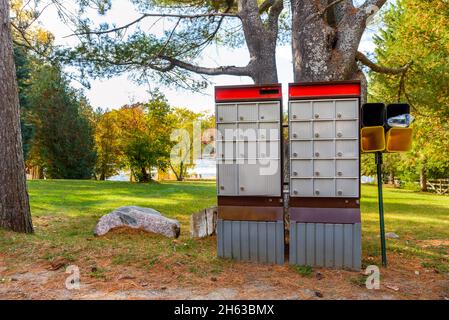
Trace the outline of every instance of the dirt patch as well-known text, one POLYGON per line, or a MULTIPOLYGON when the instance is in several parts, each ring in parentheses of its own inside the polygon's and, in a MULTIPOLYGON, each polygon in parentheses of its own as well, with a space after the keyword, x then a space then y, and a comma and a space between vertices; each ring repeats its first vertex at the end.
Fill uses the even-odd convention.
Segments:
POLYGON ((278 266, 233 262, 226 266, 219 274, 209 275, 199 275, 192 273, 184 266, 175 264, 167 269, 163 261, 149 270, 135 267, 123 267, 111 265, 107 260, 97 261, 96 267, 76 261, 72 264, 79 266, 81 278, 79 290, 68 290, 64 285, 69 274, 65 273, 65 268, 58 270, 47 270, 48 262, 30 266, 21 266, 21 269, 10 269, 0 260, 0 298, 5 299, 295 299, 442 299, 449 298, 449 280, 447 276, 422 267, 419 261, 411 260, 393 254, 389 256, 390 267, 381 269, 381 286, 379 290, 368 290, 364 285, 364 277, 363 273, 340 270, 314 269, 310 276, 301 276, 287 265, 278 266), (108 271, 99 272, 103 268, 108 271))

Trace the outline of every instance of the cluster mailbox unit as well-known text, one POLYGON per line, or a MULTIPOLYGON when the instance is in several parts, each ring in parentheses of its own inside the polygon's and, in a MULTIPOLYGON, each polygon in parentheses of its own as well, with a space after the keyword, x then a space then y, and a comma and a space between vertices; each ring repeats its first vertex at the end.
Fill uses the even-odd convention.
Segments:
POLYGON ((275 85, 229 86, 215 88, 217 138, 216 139, 218 215, 217 228, 217 248, 218 256, 243 260, 284 264, 284 232, 282 186, 282 89, 280 83, 275 85))
POLYGON ((354 269, 359 270, 361 266, 360 173, 360 97, 361 91, 360 82, 350 81, 314 83, 297 83, 289 85, 290 196, 290 234, 289 263, 294 264, 354 269))

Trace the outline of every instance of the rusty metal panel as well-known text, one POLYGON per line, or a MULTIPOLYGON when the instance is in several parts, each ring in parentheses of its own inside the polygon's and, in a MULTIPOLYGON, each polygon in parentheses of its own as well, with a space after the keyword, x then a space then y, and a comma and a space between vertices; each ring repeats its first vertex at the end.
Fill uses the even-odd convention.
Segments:
POLYGON ((299 223, 295 221, 291 221, 290 226, 290 264, 317 266, 321 267, 342 268, 354 270, 360 270, 361 266, 361 223, 348 224, 299 223))
POLYGON ((261 263, 280 264, 284 264, 284 225, 283 221, 270 222, 250 221, 227 221, 222 219, 218 219, 217 224, 217 253, 219 257, 224 257, 244 261, 252 261, 261 263))

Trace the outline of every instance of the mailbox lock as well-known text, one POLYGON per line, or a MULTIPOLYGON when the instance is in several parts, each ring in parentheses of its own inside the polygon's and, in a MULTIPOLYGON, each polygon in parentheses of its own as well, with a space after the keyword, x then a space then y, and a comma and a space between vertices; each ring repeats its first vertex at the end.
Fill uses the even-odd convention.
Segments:
POLYGON ((224 186, 220 186, 220 189, 223 190, 224 190, 224 186))
POLYGON ((340 197, 343 193, 340 189, 337 193, 340 197))
POLYGON ((321 156, 320 155, 319 152, 316 152, 315 155, 317 157, 321 156))
POLYGON ((295 133, 293 133, 293 138, 297 138, 297 134, 295 133))
POLYGON ((338 172, 338 174, 337 172, 338 176, 342 176, 342 172, 338 172))
POLYGON ((339 112, 337 115, 337 118, 341 118, 342 116, 341 112, 340 114, 339 112))
POLYGON ((339 138, 342 137, 342 133, 340 132, 338 132, 337 134, 337 138, 338 136, 339 138))
POLYGON ((340 158, 342 156, 342 152, 338 152, 337 154, 340 158))
POLYGON ((294 120, 295 119, 297 118, 297 115, 294 115, 292 116, 294 120))
POLYGON ((222 121, 223 119, 223 117, 219 117, 219 120, 222 121))
POLYGON ((315 133, 315 137, 318 138, 319 138, 320 134, 319 136, 319 133, 315 133))
POLYGON ((294 173, 293 171, 293 175, 296 176, 299 174, 295 171, 294 173))
POLYGON ((315 114, 314 116, 317 120, 319 118, 319 114, 315 114))
POLYGON ((295 190, 292 192, 296 195, 299 193, 297 192, 299 191, 295 190))
POLYGON ((240 120, 244 120, 244 117, 242 116, 241 115, 240 120))
POLYGON ((319 189, 318 191, 317 189, 315 192, 316 195, 319 195, 320 193, 319 189))
POLYGON ((259 117, 262 119, 264 119, 264 116, 259 117))
POLYGON ((299 155, 297 153, 293 153, 293 157, 297 157, 299 155))
POLYGON ((321 174, 317 171, 316 173, 315 171, 315 175, 318 176, 321 174))
POLYGON ((244 191, 244 187, 240 187, 240 190, 243 191, 244 191))

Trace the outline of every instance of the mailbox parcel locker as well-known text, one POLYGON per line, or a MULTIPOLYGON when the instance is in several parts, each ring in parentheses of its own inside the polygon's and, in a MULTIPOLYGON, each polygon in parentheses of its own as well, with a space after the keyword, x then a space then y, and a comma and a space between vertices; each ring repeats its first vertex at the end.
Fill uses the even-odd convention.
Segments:
POLYGON ((340 82, 314 83, 298 83, 289 85, 290 185, 290 233, 289 260, 291 264, 320 266, 341 268, 360 269, 361 261, 360 193, 360 83, 353 81, 342 81, 340 82))
POLYGON ((282 189, 282 135, 282 103, 281 84, 261 86, 228 86, 215 88, 217 138, 216 143, 218 212, 217 235, 217 256, 222 257, 261 262, 282 264, 284 260, 284 231, 282 189))

